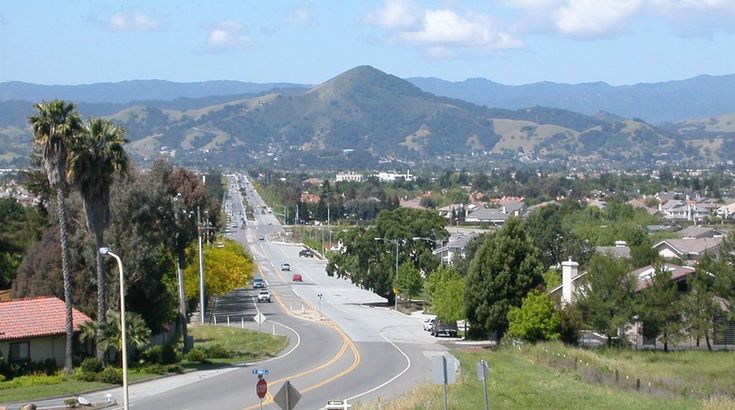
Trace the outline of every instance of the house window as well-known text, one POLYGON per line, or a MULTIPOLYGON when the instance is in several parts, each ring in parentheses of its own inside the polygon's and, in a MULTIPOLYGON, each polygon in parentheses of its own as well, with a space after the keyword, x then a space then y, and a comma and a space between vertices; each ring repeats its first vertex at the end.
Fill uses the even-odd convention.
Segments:
POLYGON ((30 360, 30 342, 18 342, 16 343, 10 343, 9 356, 9 362, 13 362, 26 361, 30 360))

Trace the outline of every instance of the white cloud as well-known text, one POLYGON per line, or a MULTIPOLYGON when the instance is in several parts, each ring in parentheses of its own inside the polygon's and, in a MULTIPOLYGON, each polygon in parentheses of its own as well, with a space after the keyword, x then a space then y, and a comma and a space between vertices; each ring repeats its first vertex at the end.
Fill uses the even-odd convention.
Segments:
POLYGON ((641 0, 571 0, 566 4, 559 8, 553 17, 557 28, 560 33, 574 37, 591 38, 608 36, 621 30, 627 18, 640 9, 641 0))
POLYGON ((130 11, 126 12, 119 12, 115 13, 108 18, 106 22, 107 28, 113 31, 150 31, 159 29, 161 26, 161 22, 157 19, 147 14, 137 11, 130 11))
POLYGON ((300 25, 310 25, 314 23, 314 22, 310 9, 302 7, 295 10, 293 13, 286 17, 286 21, 293 24, 300 25))
POLYGON ((393 0, 388 0, 383 8, 372 12, 368 15, 367 22, 388 29, 394 40, 407 44, 423 47, 428 56, 435 58, 453 58, 463 54, 482 54, 492 50, 502 50, 520 47, 524 44, 509 33, 499 29, 488 15, 481 13, 468 13, 461 15, 451 9, 413 9, 408 13, 409 3, 393 0))
POLYGON ((376 25, 388 29, 405 29, 413 27, 420 19, 422 11, 416 4, 409 0, 387 0, 383 7, 369 12, 366 19, 368 23, 376 25))
POLYGON ((567 37, 582 39, 591 39, 616 36, 630 30, 633 18, 638 17, 652 21, 660 21, 670 26, 672 31, 682 36, 709 36, 718 31, 735 32, 735 1, 729 0, 503 0, 504 4, 524 10, 515 26, 525 32, 554 32, 567 37))
POLYGON ((236 21, 232 20, 224 20, 208 27, 209 32, 207 36, 206 45, 206 49, 210 51, 224 51, 245 48, 253 44, 253 40, 247 35, 247 30, 243 25, 236 21))

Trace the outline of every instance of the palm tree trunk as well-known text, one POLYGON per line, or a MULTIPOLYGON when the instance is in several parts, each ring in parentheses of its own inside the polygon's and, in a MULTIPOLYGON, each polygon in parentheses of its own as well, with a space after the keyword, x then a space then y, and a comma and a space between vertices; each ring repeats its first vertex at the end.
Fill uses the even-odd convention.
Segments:
POLYGON ((64 368, 65 373, 70 374, 73 369, 72 357, 73 341, 73 313, 72 309, 73 305, 72 294, 72 278, 69 264, 70 260, 69 254, 68 235, 67 212, 65 200, 66 190, 61 182, 57 188, 57 198, 60 236, 62 259, 62 268, 64 295, 65 301, 65 324, 66 338, 64 368))
POLYGON ((103 245, 103 232, 99 232, 95 234, 96 246, 95 252, 96 258, 97 282, 97 317, 98 325, 96 339, 96 357, 100 360, 104 362, 104 352, 101 347, 102 333, 102 329, 106 321, 107 304, 106 301, 106 277, 104 269, 104 265, 102 259, 102 254, 98 251, 103 245))

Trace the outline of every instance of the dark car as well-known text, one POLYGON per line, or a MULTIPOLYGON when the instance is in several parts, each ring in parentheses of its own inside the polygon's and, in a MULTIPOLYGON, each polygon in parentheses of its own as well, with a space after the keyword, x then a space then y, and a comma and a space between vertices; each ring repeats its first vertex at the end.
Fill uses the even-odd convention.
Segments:
POLYGON ((432 325, 431 330, 431 336, 438 337, 443 334, 447 335, 451 337, 457 337, 458 331, 456 323, 457 322, 445 321, 437 318, 432 325))
POLYGON ((314 253, 309 249, 304 249, 299 252, 299 257, 314 257, 314 253))

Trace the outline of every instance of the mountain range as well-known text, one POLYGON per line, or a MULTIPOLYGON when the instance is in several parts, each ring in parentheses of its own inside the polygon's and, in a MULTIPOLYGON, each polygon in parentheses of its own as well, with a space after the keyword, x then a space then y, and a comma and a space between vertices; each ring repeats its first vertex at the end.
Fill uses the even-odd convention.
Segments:
MULTIPOLYGON (((162 155, 172 155, 180 163, 242 165, 254 162, 288 168, 307 166, 325 168, 373 166, 380 162, 427 165, 456 164, 458 160, 474 158, 481 164, 492 158, 516 159, 521 157, 540 161, 576 159, 590 162, 615 162, 628 165, 659 160, 712 161, 729 159, 735 151, 735 127, 731 116, 672 122, 657 126, 634 116, 627 117, 607 112, 596 112, 590 115, 553 107, 531 106, 518 109, 491 108, 459 99, 432 94, 407 81, 369 66, 360 66, 313 87, 285 84, 270 84, 235 88, 235 95, 216 95, 227 88, 213 86, 209 92, 203 83, 189 89, 186 99, 171 90, 172 83, 165 83, 166 98, 155 100, 157 94, 151 90, 139 96, 155 99, 146 101, 128 100, 134 93, 114 95, 94 94, 92 84, 83 90, 91 95, 80 99, 79 109, 83 116, 106 116, 126 127, 130 153, 142 160, 162 155)), ((31 137, 25 118, 33 112, 31 101, 13 100, 0 102, 0 167, 27 162, 31 137)), ((45 98, 69 98, 70 88, 47 94, 45 98)), ((0 85, 0 95, 5 95, 5 84, 0 85)), ((106 87, 125 87, 121 82, 106 87)), ((23 99, 17 87, 14 96, 23 99)))

